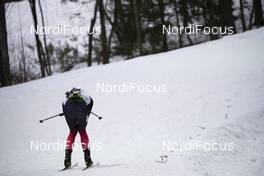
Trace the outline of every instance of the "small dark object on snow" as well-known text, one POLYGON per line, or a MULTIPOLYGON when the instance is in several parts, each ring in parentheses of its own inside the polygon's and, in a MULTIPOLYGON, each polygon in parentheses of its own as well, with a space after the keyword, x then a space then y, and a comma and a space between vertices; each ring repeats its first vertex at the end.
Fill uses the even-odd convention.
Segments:
POLYGON ((168 156, 166 155, 161 155, 160 158, 161 160, 160 161, 156 161, 156 162, 161 163, 166 163, 168 160, 168 156))

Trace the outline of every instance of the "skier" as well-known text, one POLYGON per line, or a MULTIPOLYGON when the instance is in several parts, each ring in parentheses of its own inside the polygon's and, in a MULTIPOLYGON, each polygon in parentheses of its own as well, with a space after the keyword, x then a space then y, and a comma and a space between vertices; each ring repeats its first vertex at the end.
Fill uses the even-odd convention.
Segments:
POLYGON ((93 106, 93 101, 91 97, 85 94, 82 90, 77 88, 74 88, 70 91, 65 93, 66 95, 66 99, 62 104, 63 111, 67 124, 69 127, 70 132, 67 138, 67 140, 65 152, 65 157, 64 164, 65 168, 67 168, 71 167, 71 156, 72 150, 76 135, 77 135, 78 131, 80 135, 82 148, 84 153, 84 157, 85 163, 87 168, 91 166, 94 163, 91 159, 90 153, 90 149, 88 147, 89 140, 88 136, 86 132, 87 121, 93 106))

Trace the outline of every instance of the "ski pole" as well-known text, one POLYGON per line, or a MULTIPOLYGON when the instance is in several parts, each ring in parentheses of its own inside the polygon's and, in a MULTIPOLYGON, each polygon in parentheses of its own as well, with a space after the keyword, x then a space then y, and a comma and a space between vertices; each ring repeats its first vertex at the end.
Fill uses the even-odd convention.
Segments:
POLYGON ((38 121, 41 123, 42 123, 47 120, 60 116, 61 116, 65 115, 63 113, 59 113, 59 114, 52 116, 38 121))
POLYGON ((100 116, 92 112, 89 112, 92 114, 96 116, 96 118, 97 116, 100 121, 102 118, 102 116, 100 116))

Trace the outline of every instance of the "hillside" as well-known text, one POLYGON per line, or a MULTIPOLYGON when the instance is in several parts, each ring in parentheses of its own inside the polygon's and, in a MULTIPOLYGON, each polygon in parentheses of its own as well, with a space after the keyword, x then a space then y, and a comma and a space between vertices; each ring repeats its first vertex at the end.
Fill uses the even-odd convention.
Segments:
MULTIPOLYGON (((64 175, 106 175, 110 176, 123 175, 138 175, 143 176, 160 175, 173 176, 177 175, 228 176, 238 175, 243 176, 264 176, 263 166, 264 162, 264 101, 264 27, 241 34, 225 37, 219 40, 160 54, 146 56, 127 61, 76 70, 26 83, 0 89, 0 110, 1 114, 0 133, 1 142, 0 151, 0 175, 7 176, 21 175, 26 176, 36 175, 40 176, 53 175, 63 175, 58 170, 63 167, 64 149, 56 149, 56 144, 66 139, 68 128, 63 118, 56 118, 41 124, 38 120, 61 112, 61 103, 64 97, 64 92, 74 86, 81 87, 93 97, 95 103, 93 111, 103 116, 101 122, 91 115, 87 129, 91 142, 97 146, 92 152, 93 159, 98 165, 86 171, 81 170, 84 166, 83 155, 80 150, 74 151, 72 160, 79 163, 76 168, 63 172, 64 175), (233 143, 232 150, 228 151, 219 150, 215 151, 198 150, 194 151, 171 149, 162 150, 163 143, 186 143, 191 142, 208 143, 233 143), (167 91, 158 93, 154 92, 142 93, 134 90, 127 92, 106 92, 98 91, 97 84, 114 85, 130 84, 144 85, 165 86, 167 91), (31 141, 45 144, 50 142, 50 149, 41 151, 31 150, 31 141), (165 164, 157 162, 161 155, 166 155, 168 160, 165 164)), ((79 139, 75 142, 79 143, 79 139)))

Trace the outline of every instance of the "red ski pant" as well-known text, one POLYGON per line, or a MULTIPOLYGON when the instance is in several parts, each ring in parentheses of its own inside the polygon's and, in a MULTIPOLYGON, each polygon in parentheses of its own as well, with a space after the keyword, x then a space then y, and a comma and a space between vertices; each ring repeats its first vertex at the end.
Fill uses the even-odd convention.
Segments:
POLYGON ((82 149, 85 150, 87 147, 88 149, 89 138, 86 132, 86 129, 82 129, 84 130, 71 130, 67 138, 66 149, 72 150, 75 139, 76 136, 78 132, 79 132, 81 140, 82 149))

